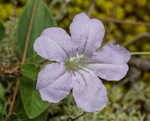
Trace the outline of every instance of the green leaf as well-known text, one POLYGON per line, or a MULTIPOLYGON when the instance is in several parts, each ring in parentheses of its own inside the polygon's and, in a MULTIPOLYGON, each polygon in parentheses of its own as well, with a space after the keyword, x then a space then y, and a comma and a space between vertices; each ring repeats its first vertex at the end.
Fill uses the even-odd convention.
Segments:
POLYGON ((0 99, 4 99, 4 89, 1 83, 0 84, 0 99))
POLYGON ((1 20, 0 21, 0 40, 2 40, 4 36, 5 30, 4 26, 1 20))
POLYGON ((36 80, 37 79, 38 71, 38 69, 34 66, 36 65, 30 64, 23 64, 22 67, 22 74, 23 76, 28 78, 32 80, 36 80))
POLYGON ((0 99, 0 121, 4 118, 3 117, 5 106, 4 102, 6 102, 2 99, 0 99))
POLYGON ((21 52, 23 53, 25 45, 27 38, 29 38, 29 42, 27 52, 27 57, 30 57, 34 55, 33 46, 33 44, 36 38, 40 36, 41 33, 45 28, 50 27, 56 26, 56 23, 52 17, 49 10, 48 9, 44 3, 43 0, 28 0, 27 4, 21 17, 20 18, 17 29, 17 37, 18 45, 20 49, 21 52), (31 31, 29 31, 30 29, 30 24, 32 23, 31 27, 31 31))
POLYGON ((5 108, 4 105, 5 107, 4 101, 5 103, 4 94, 4 89, 1 83, 0 84, 0 121, 1 121, 3 117, 4 109, 5 108))
POLYGON ((37 117, 33 119, 29 119, 26 114, 24 110, 24 108, 22 108, 23 106, 19 97, 16 102, 16 105, 15 106, 13 115, 11 117, 11 121, 45 121, 48 113, 47 111, 44 112, 37 117))
POLYGON ((30 119, 32 119, 38 116, 48 108, 49 104, 46 102, 41 100, 40 94, 39 93, 36 89, 35 86, 36 88, 36 81, 34 81, 28 78, 24 77, 23 77, 19 80, 21 81, 20 86, 21 96, 25 111, 27 115, 30 119))

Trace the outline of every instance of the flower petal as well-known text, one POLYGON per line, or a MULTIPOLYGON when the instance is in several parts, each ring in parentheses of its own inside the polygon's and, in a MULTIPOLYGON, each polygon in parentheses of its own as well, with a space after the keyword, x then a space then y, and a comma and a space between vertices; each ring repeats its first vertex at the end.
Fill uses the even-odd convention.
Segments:
POLYGON ((64 74, 66 70, 65 71, 65 66, 62 64, 56 63, 52 63, 54 64, 49 64, 44 67, 45 68, 41 70, 38 75, 38 79, 37 82, 36 87, 38 90, 48 86, 48 84, 51 84, 52 83, 58 78, 64 74))
POLYGON ((115 80, 119 80, 121 79, 127 74, 128 70, 129 69, 127 64, 116 65, 114 64, 89 64, 88 67, 89 68, 94 71, 96 75, 100 77, 109 81, 115 80))
POLYGON ((44 58, 45 58, 49 60, 62 61, 66 61, 67 57, 68 59, 69 53, 70 53, 73 46, 73 43, 72 45, 71 40, 69 36, 63 29, 54 27, 53 28, 49 28, 44 31, 39 38, 35 41, 34 45, 34 49, 38 54, 44 58))
POLYGON ((131 57, 131 56, 130 52, 126 49, 118 45, 108 44, 106 45, 101 49, 99 51, 95 52, 92 58, 94 58, 92 59, 96 61, 94 62, 98 62, 106 64, 124 64, 128 62, 131 57))
POLYGON ((105 30, 103 24, 97 19, 91 19, 90 22, 89 28, 90 26, 89 31, 89 35, 87 44, 85 49, 85 53, 90 53, 96 51, 96 49, 100 46, 104 36, 105 30))
POLYGON ((128 69, 128 65, 126 64, 129 60, 131 57, 130 52, 124 48, 118 45, 115 45, 110 44, 106 45, 100 50, 94 53, 91 59, 92 61, 92 63, 88 65, 88 68, 92 69, 97 75, 98 76, 104 79, 109 80, 119 80, 123 78, 127 73, 128 69))
POLYGON ((86 14, 82 13, 81 13, 77 15, 76 15, 73 20, 72 24, 70 25, 70 29, 72 41, 74 41, 78 43, 79 47, 79 52, 82 53, 90 54, 97 49, 100 45, 104 36, 104 32, 105 32, 103 24, 98 20, 96 19, 90 19, 86 14))
POLYGON ((40 94, 42 99, 49 102, 56 103, 65 98, 69 93, 72 87, 72 85, 71 74, 70 74, 67 72, 65 72, 65 73, 56 79, 55 80, 54 79, 52 83, 48 84, 48 86, 39 90, 40 94))
POLYGON ((72 42, 70 37, 64 29, 56 27, 50 27, 52 28, 48 28, 42 32, 42 36, 47 36, 53 40, 56 41, 57 44, 61 46, 61 47, 65 52, 66 54, 70 56, 71 55, 73 54, 71 52, 75 49, 75 45, 73 44, 76 44, 72 42))
POLYGON ((88 112, 92 112, 96 111, 101 110, 106 106, 107 102, 107 94, 105 86, 102 83, 93 72, 87 72, 83 71, 79 73, 75 73, 73 77, 73 95, 75 99, 75 101, 80 108, 88 112))
POLYGON ((88 35, 88 31, 89 27, 90 19, 86 14, 82 13, 79 14, 74 17, 73 21, 70 26, 70 31, 73 42, 74 41, 82 42, 83 43, 87 37, 88 35))

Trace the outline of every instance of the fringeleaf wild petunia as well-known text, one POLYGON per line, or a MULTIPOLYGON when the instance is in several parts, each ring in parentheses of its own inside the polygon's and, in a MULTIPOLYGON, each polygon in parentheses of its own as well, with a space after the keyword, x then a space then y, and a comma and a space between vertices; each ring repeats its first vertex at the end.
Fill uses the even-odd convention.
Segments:
POLYGON ((82 109, 87 112, 92 112, 102 110, 106 105, 108 101, 106 89, 102 82, 98 77, 109 81, 122 79, 126 74, 128 70, 128 66, 127 63, 131 57, 129 51, 119 45, 107 44, 102 47, 98 50, 97 48, 101 45, 103 37, 105 32, 104 27, 101 21, 97 19, 91 19, 84 13, 80 13, 74 17, 73 21, 70 26, 71 38, 66 32, 66 31, 61 28, 55 27, 48 28, 43 31, 40 36, 35 41, 34 45, 34 49, 37 53, 39 55, 46 59, 56 61, 56 63, 46 65, 44 69, 42 69, 39 73, 36 87, 39 91, 42 99, 52 103, 56 103, 63 99, 68 95, 71 90, 75 100, 76 104, 82 109))

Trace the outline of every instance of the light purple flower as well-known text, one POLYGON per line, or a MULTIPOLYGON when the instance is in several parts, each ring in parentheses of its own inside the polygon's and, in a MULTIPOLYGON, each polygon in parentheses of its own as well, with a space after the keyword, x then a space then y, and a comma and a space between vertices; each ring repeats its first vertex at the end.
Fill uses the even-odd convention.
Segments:
POLYGON ((34 44, 34 48, 37 53, 44 58, 50 60, 55 60, 56 63, 46 65, 44 69, 39 72, 36 88, 38 89, 43 100, 54 103, 56 103, 65 98, 69 93, 72 90, 75 101, 78 106, 84 110, 88 112, 92 112, 96 111, 101 110, 106 106, 107 102, 107 94, 106 89, 101 80, 97 76, 103 79, 111 81, 112 80, 119 80, 123 78, 126 74, 128 70, 127 62, 129 61, 130 57, 130 53, 124 48, 118 45, 108 44, 98 50, 97 49, 101 43, 104 36, 104 32, 105 32, 103 24, 99 20, 95 19, 90 19, 85 13, 80 13, 74 17, 72 24, 70 26, 71 38, 63 29, 56 27, 48 28, 41 34, 39 38, 37 38, 34 44))

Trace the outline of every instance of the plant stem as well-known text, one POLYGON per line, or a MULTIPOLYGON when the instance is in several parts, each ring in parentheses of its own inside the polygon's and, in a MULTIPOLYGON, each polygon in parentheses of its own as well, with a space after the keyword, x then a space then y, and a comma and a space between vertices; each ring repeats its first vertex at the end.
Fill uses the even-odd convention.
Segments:
POLYGON ((127 46, 132 44, 138 40, 139 40, 144 37, 150 38, 150 33, 148 32, 145 32, 141 33, 135 36, 131 39, 124 43, 123 44, 124 47, 128 47, 127 46))
POLYGON ((131 52, 131 55, 150 55, 150 52, 131 52))
POLYGON ((74 118, 69 117, 66 121, 73 121, 77 120, 86 114, 86 112, 83 112, 83 113, 79 115, 74 118))
MULTIPOLYGON (((32 27, 32 25, 35 13, 38 3, 38 0, 35 0, 34 3, 32 11, 32 15, 30 21, 28 31, 26 37, 25 45, 23 54, 22 58, 21 65, 25 63, 27 52, 30 38, 32 27)), ((8 116, 6 119, 6 121, 9 121, 10 119, 11 114, 12 116, 13 111, 16 98, 17 92, 18 94, 19 87, 19 83, 20 83, 19 79, 17 79, 16 86, 14 91, 12 100, 10 106, 8 116)))
POLYGON ((32 15, 30 20, 29 27, 27 33, 25 44, 24 50, 22 58, 22 60, 21 64, 24 64, 26 58, 27 52, 28 47, 31 33, 33 20, 34 18, 35 12, 37 7, 38 1, 39 0, 35 0, 34 5, 32 11, 32 15))
POLYGON ((101 20, 105 22, 111 22, 121 24, 125 24, 138 25, 146 26, 150 26, 150 23, 149 22, 137 21, 139 22, 131 21, 126 21, 113 18, 98 18, 101 20))
POLYGON ((89 6, 88 14, 89 18, 91 15, 93 10, 94 10, 97 0, 93 0, 90 7, 89 6))
POLYGON ((6 119, 6 121, 9 121, 10 116, 12 115, 15 102, 16 97, 19 87, 19 82, 20 84, 19 78, 16 83, 16 87, 13 95, 12 101, 10 105, 8 116, 6 119))

